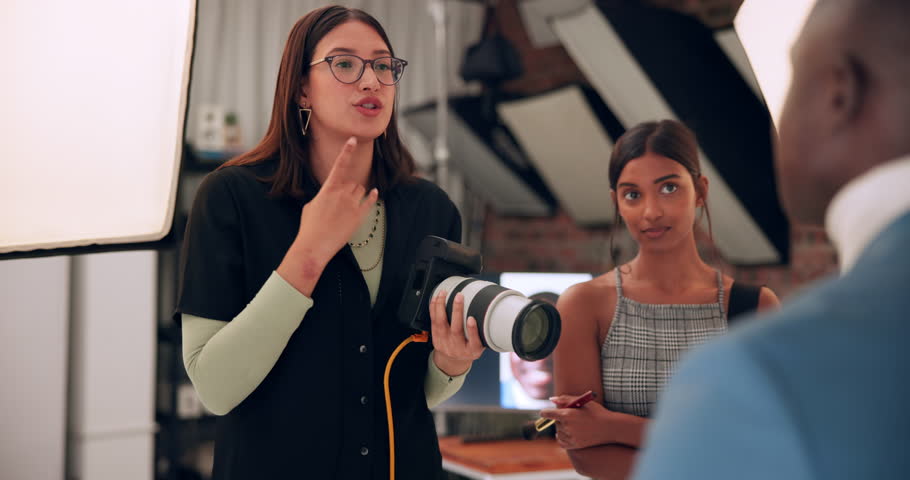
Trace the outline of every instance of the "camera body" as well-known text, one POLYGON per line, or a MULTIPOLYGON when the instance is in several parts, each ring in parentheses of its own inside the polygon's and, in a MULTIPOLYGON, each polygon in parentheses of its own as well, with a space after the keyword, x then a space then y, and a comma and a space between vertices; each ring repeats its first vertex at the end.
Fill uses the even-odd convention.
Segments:
MULTIPOLYGON (((464 316, 476 319, 480 340, 484 346, 499 352, 514 352, 521 358, 527 360, 538 360, 550 354, 558 343, 561 327, 560 317, 554 306, 544 301, 528 299, 520 292, 506 288, 494 283, 469 277, 479 273, 482 267, 482 260, 479 253, 460 244, 436 236, 428 236, 420 244, 399 309, 399 319, 415 330, 430 331, 432 327, 429 306, 431 299, 440 291, 446 292, 445 304, 446 318, 452 319, 454 299, 460 292, 464 299, 464 316)), ((467 336, 467 321, 464 326, 467 336)))
POLYGON ((429 312, 429 303, 437 286, 451 276, 467 276, 480 273, 482 266, 482 258, 479 252, 468 248, 458 243, 434 236, 427 236, 418 247, 415 262, 409 275, 399 312, 400 320, 414 329, 422 331, 431 331, 431 322, 429 312))

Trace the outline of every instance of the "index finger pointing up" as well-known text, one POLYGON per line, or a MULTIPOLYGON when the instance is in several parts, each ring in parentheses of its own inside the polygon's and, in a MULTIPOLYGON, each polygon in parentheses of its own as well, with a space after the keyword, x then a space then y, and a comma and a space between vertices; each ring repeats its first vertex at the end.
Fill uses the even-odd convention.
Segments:
POLYGON ((342 182, 352 179, 354 168, 352 154, 357 145, 357 141, 355 137, 350 137, 343 146, 341 151, 335 160, 331 170, 325 182, 326 185, 342 182))

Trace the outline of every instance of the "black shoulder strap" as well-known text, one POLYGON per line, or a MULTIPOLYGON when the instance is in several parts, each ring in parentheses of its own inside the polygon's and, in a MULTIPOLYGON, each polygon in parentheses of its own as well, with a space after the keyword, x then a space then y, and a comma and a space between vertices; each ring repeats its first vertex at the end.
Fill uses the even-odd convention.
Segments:
POLYGON ((761 286, 754 286, 734 282, 731 287, 728 314, 728 325, 732 325, 742 314, 753 312, 757 310, 761 288, 761 286))

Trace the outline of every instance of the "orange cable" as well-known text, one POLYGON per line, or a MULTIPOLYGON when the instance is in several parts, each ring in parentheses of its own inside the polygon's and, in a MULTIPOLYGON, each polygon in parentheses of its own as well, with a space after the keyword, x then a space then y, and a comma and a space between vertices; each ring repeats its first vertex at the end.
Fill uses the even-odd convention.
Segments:
POLYGON ((389 437, 390 480, 395 480, 395 459, 394 436, 394 429, 389 384, 389 380, 392 363, 402 349, 410 342, 428 342, 428 332, 421 332, 412 335, 407 338, 394 350, 389 359, 386 366, 383 379, 389 437))

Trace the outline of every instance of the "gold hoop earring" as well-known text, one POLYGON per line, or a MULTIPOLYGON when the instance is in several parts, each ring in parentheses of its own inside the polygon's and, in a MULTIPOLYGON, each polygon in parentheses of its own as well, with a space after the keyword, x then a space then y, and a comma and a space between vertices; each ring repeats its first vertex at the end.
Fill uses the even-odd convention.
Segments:
POLYGON ((302 134, 302 135, 306 136, 308 127, 312 113, 312 109, 301 105, 298 109, 298 117, 302 134), (306 114, 306 120, 303 119, 304 111, 306 114))

